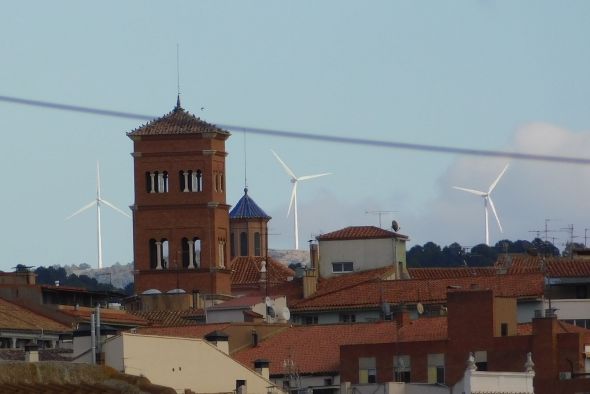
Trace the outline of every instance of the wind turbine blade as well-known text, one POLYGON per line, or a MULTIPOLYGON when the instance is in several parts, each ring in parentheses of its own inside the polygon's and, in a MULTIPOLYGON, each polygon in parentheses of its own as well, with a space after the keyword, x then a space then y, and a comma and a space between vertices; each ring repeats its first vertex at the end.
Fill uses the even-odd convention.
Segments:
POLYGON ((506 164, 506 165, 502 171, 491 185, 488 191, 488 195, 489 194, 493 191, 500 179, 509 167, 509 164, 506 164))
POLYGON ((288 217, 290 213, 294 203, 295 197, 296 199, 297 182, 296 182, 292 184, 294 185, 293 186, 290 201, 288 210, 287 214, 287 218, 288 217))
POLYGON ((103 203, 111 208, 116 211, 130 218, 131 218, 131 216, 117 207, 115 206, 111 203, 103 199, 101 199, 100 202, 103 203))
POLYGON ((286 173, 294 179, 298 179, 297 178, 293 172, 283 161, 277 154, 277 153, 272 150, 271 151, 275 157, 277 159, 284 169, 286 173))
POLYGON ((96 201, 92 201, 92 202, 86 205, 75 212, 66 218, 65 220, 68 220, 73 217, 94 206, 96 203, 96 201))
POLYGON ((100 188, 100 174, 99 163, 97 160, 97 199, 99 200, 101 199, 100 188))
POLYGON ((475 194, 482 197, 487 195, 487 193, 472 189, 465 188, 454 186, 453 187, 454 189, 461 190, 470 193, 475 194))
POLYGON ((323 173, 319 174, 313 175, 302 176, 296 179, 299 181, 312 179, 328 175, 330 175, 333 173, 323 173))
POLYGON ((501 233, 503 231, 498 215, 493 202, 491 198, 490 197, 488 198, 489 204, 496 219, 501 233))

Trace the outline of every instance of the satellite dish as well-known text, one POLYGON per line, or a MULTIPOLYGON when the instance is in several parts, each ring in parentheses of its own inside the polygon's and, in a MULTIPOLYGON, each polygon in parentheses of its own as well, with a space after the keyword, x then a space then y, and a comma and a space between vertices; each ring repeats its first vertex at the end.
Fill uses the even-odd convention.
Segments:
POLYGON ((398 222, 395 220, 393 220, 392 223, 392 230, 393 228, 394 232, 397 232, 400 228, 398 222))
POLYGON ((276 313, 275 309, 271 306, 267 306, 267 315, 272 318, 274 318, 276 317, 276 313))
POLYGON ((272 307, 273 305, 273 301, 270 297, 266 296, 265 299, 265 305, 268 307, 272 307))
POLYGON ((422 303, 420 302, 418 302, 416 306, 416 307, 418 314, 422 315, 424 312, 424 307, 422 303))
POLYGON ((282 309, 281 314, 282 319, 286 321, 289 321, 291 316, 290 313, 290 311, 288 307, 286 307, 282 309))

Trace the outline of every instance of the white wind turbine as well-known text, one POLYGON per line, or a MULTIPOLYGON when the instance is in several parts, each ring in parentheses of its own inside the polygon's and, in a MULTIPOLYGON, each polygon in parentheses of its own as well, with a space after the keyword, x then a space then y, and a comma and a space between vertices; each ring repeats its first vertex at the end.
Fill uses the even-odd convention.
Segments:
POLYGON ((131 216, 125 212, 115 206, 111 203, 105 200, 101 197, 100 188, 100 179, 99 164, 97 161, 97 190, 96 199, 78 210, 66 218, 65 220, 69 220, 71 218, 96 205, 97 211, 97 237, 98 259, 98 267, 99 269, 103 267, 102 254, 102 247, 101 224, 101 203, 124 215, 130 218, 131 216))
POLYGON ((289 216, 292 206, 294 209, 294 217, 295 249, 298 250, 299 249, 298 220, 297 195, 297 185, 299 181, 303 181, 324 176, 332 174, 330 173, 322 173, 313 175, 309 175, 297 177, 294 173, 282 160, 273 150, 270 150, 282 166, 291 179, 289 181, 293 184, 287 216, 289 216))
POLYGON ((503 232, 503 230, 496 210, 492 199, 491 198, 491 194, 501 178, 508 168, 509 164, 507 164, 495 180, 490 186, 487 192, 477 191, 479 190, 470 189, 454 186, 453 188, 477 195, 483 197, 484 201, 485 221, 485 239, 486 245, 490 246, 489 237, 489 220, 488 203, 491 208, 501 232, 503 232))

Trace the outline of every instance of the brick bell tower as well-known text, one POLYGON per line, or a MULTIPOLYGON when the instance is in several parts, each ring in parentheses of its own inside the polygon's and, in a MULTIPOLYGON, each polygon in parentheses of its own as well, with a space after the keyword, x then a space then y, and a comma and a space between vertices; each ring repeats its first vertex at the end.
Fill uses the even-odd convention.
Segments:
POLYGON ((225 143, 230 133, 198 118, 183 109, 178 98, 176 107, 169 113, 142 126, 127 134, 133 142, 135 201, 133 208, 134 276, 136 294, 177 291, 181 289, 188 293, 215 294, 231 294, 228 245, 229 229, 229 207, 226 203, 225 172, 225 143))

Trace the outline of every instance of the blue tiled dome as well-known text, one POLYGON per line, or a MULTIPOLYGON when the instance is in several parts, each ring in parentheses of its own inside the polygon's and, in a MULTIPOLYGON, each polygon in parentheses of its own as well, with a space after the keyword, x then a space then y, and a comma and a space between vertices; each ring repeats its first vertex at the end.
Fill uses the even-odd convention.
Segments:
POLYGON ((265 219, 269 220, 272 218, 264 212, 250 197, 248 194, 248 190, 246 187, 244 190, 244 196, 242 197, 231 211, 229 215, 231 219, 265 219))

